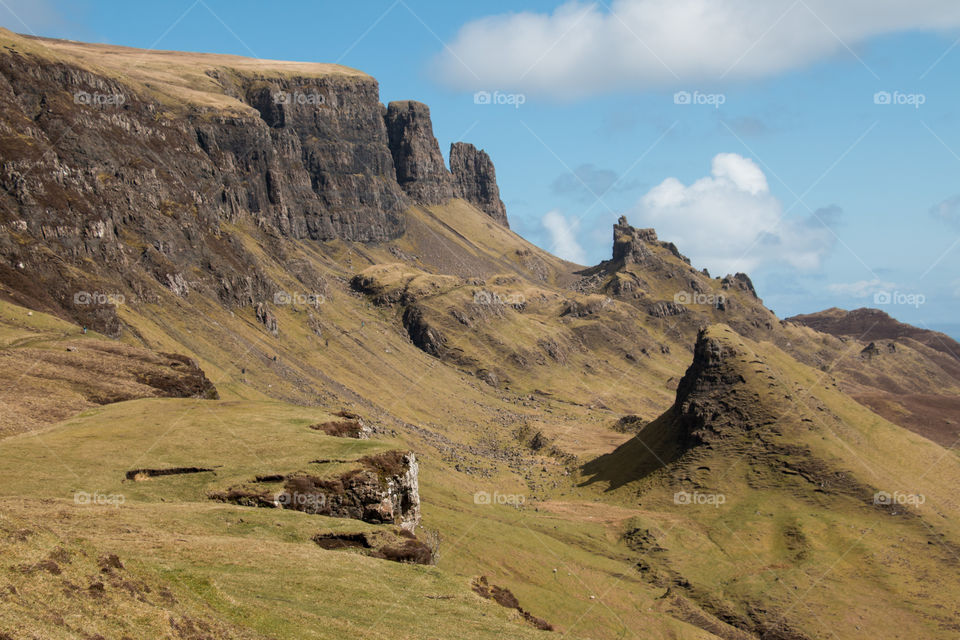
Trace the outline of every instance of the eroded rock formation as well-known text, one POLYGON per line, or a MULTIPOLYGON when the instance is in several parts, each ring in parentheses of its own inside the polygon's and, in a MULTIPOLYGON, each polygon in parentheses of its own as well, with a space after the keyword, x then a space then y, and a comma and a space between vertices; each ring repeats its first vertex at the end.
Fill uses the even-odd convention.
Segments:
POLYGON ((453 179, 447 169, 437 141, 434 137, 429 107, 421 103, 412 101, 390 102, 386 115, 386 125, 398 183, 411 198, 424 204, 441 204, 454 197, 453 179))
POLYGON ((501 225, 509 227, 505 206, 501 199, 494 166, 488 154, 471 144, 459 142, 452 144, 450 152, 450 166, 454 181, 456 195, 470 202, 486 213, 501 225))

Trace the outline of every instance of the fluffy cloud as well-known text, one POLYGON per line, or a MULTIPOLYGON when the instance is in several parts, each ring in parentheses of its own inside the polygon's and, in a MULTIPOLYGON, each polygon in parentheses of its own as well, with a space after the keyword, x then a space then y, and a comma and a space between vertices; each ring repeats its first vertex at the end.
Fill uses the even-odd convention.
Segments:
POLYGON ((551 13, 521 12, 487 17, 465 24, 436 61, 438 76, 453 87, 472 90, 495 88, 570 97, 656 85, 766 76, 796 68, 853 47, 872 37, 895 32, 942 29, 960 26, 960 4, 953 0, 653 0, 614 0, 610 3, 583 3, 571 0, 551 13))
MULTIPOLYGON (((673 241, 699 265, 705 265, 713 272, 719 274, 753 270, 765 264, 784 264, 797 269, 810 270, 818 268, 822 260, 833 247, 835 239, 834 233, 814 216, 785 216, 780 201, 772 195, 765 174, 753 161, 736 154, 722 152, 713 159, 711 175, 686 186, 677 178, 667 178, 643 197, 633 217, 638 216, 644 225, 655 227, 661 237, 673 241)), ((836 219, 839 209, 823 210, 830 222, 836 219)))
POLYGON ((562 258, 583 265, 586 261, 586 255, 584 250, 577 240, 577 235, 579 227, 579 222, 575 220, 569 220, 559 211, 553 210, 544 215, 541 222, 550 235, 552 244, 546 248, 552 253, 562 258))
POLYGON ((830 292, 842 296, 856 298, 867 298, 873 296, 878 293, 894 290, 898 288, 895 283, 882 281, 877 278, 872 280, 864 280, 851 283, 840 283, 832 284, 827 287, 830 292))

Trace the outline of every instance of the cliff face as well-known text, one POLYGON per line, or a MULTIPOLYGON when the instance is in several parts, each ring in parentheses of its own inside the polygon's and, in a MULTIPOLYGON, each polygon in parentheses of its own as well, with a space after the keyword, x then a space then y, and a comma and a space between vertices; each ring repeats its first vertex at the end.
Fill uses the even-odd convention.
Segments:
POLYGON ((494 166, 488 154, 470 144, 458 142, 450 146, 450 172, 446 167, 433 131, 429 108, 423 104, 411 101, 390 103, 385 119, 398 182, 407 194, 416 201, 425 204, 440 204, 454 197, 462 198, 486 213, 498 223, 509 228, 505 207, 501 199, 494 166))
POLYGON ((386 124, 398 182, 409 196, 423 204, 440 204, 454 197, 452 178, 447 170, 437 141, 433 134, 429 107, 421 103, 411 101, 391 102, 386 113, 386 124))
POLYGON ((675 256, 689 265, 690 260, 681 254, 673 243, 659 241, 655 229, 645 228, 635 228, 630 225, 625 216, 621 216, 614 228, 613 241, 613 263, 622 266, 632 264, 644 264, 651 255, 648 245, 658 246, 667 249, 675 256))
POLYGON ((133 63, 150 52, 106 50, 95 67, 96 46, 25 38, 3 31, 0 70, 0 278, 8 296, 25 305, 63 315, 113 336, 122 328, 111 305, 77 304, 77 292, 130 291, 143 301, 156 301, 157 284, 183 299, 198 290, 231 306, 254 305, 270 297, 276 289, 255 258, 225 226, 253 223, 274 237, 319 241, 385 242, 400 237, 405 231, 405 210, 413 203, 436 204, 455 196, 454 181, 444 165, 425 104, 399 102, 385 112, 374 78, 335 66, 268 63, 231 58, 172 54, 149 59, 144 67, 164 64, 163 75, 144 78, 135 64, 128 75, 112 56, 133 63))
POLYGON ((455 184, 455 194, 478 207, 501 225, 509 227, 505 207, 501 199, 494 166, 487 153, 467 143, 458 142, 453 144, 450 151, 450 164, 455 184))

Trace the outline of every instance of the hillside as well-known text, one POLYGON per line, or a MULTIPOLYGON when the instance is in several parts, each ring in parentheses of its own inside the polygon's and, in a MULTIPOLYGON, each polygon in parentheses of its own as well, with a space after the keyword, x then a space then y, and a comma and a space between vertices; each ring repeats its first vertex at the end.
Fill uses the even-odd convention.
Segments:
POLYGON ((950 637, 957 632, 955 593, 958 533, 949 487, 958 480, 955 453, 890 424, 846 397, 819 372, 800 364, 773 346, 755 343, 718 324, 700 334, 694 360, 680 384, 675 405, 619 449, 584 466, 587 484, 601 486, 625 502, 638 501, 642 514, 631 520, 624 539, 636 553, 637 567, 646 580, 667 590, 664 605, 723 637, 802 638, 841 637, 950 637), (905 589, 923 600, 904 599, 905 589), (744 637, 728 627, 752 634, 744 637))
POLYGON ((18 561, 0 566, 0 637, 23 638, 423 638, 465 638, 686 638, 953 637, 956 633, 956 515, 949 493, 960 472, 949 442, 960 390, 945 355, 912 337, 896 338, 897 350, 863 354, 866 344, 779 319, 764 306, 746 273, 715 277, 695 268, 677 247, 622 219, 613 228, 611 259, 590 268, 560 260, 513 233, 499 194, 492 158, 474 146, 455 141, 446 167, 425 105, 409 101, 381 105, 375 79, 343 67, 108 47, 3 34, 0 55, 0 349, 3 419, 0 423, 0 546, 18 561), (704 509, 673 503, 676 492, 722 494, 725 502, 704 509), (926 498, 916 509, 872 504, 877 492, 926 498), (902 400, 910 394, 942 398, 942 408, 902 400), (884 391, 895 395, 895 409, 870 400, 884 391), (110 104, 87 96, 124 96, 110 104))
POLYGON ((914 327, 897 321, 881 310, 863 309, 848 312, 840 309, 832 309, 816 314, 797 316, 787 319, 788 324, 804 326, 838 338, 837 348, 845 354, 837 362, 833 370, 842 378, 844 391, 885 418, 947 447, 953 447, 960 435, 960 345, 944 334, 914 327))

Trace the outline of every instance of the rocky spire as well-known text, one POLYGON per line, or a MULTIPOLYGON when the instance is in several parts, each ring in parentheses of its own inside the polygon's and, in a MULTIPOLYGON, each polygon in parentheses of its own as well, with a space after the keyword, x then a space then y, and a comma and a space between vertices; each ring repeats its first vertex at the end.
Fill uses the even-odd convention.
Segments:
POLYGON ((390 149, 393 156, 397 181, 406 194, 421 204, 441 204, 454 197, 463 198, 503 225, 509 227, 505 207, 500 198, 494 165, 487 153, 467 143, 453 143, 450 154, 450 171, 447 170, 433 131, 429 107, 416 101, 396 101, 389 104, 385 116, 390 149))
POLYGON ((389 103, 385 117, 390 149, 394 159, 397 180, 402 189, 411 197, 423 204, 441 204, 454 197, 453 180, 445 165, 438 143, 433 133, 430 111, 427 105, 413 101, 398 101, 389 103))
POLYGON ((488 154, 484 150, 479 150, 471 144, 459 142, 451 145, 450 164, 454 182, 455 195, 464 199, 471 203, 502 225, 509 228, 505 207, 501 199, 494 166, 488 154))

